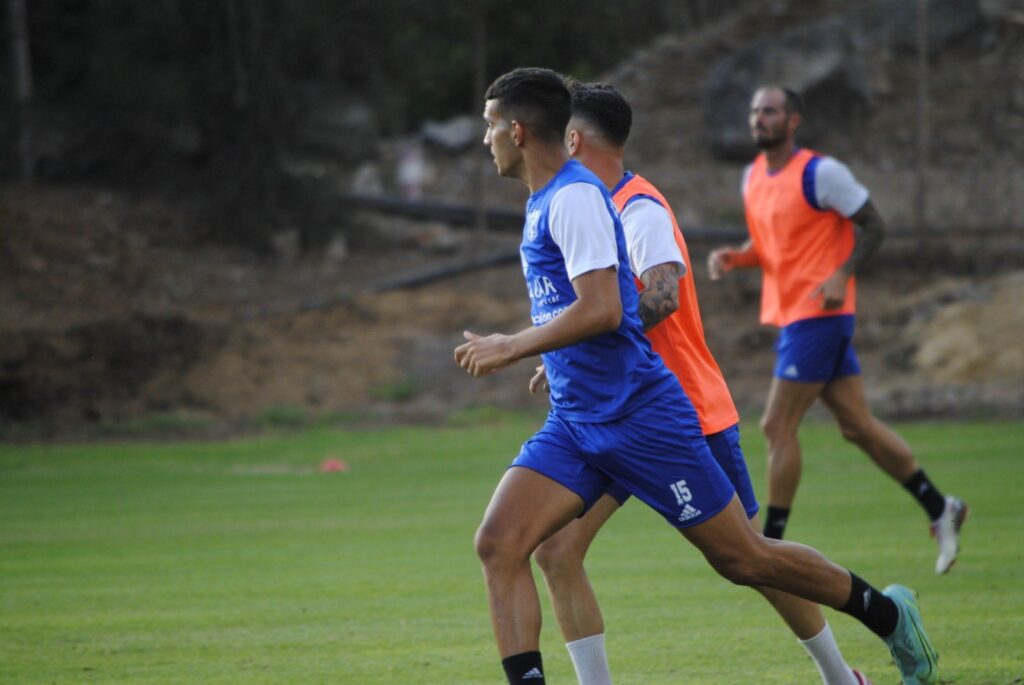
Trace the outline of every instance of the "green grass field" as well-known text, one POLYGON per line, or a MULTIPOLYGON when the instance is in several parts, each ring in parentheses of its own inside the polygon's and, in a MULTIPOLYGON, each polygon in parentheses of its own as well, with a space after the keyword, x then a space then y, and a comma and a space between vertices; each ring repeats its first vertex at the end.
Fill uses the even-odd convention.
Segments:
MULTIPOLYGON (((540 422, 534 417, 508 417, 461 427, 350 431, 327 429, 242 441, 194 444, 109 444, 0 447, 0 683, 337 683, 393 685, 503 683, 491 634, 481 575, 472 545, 473 532, 502 469, 540 422), (320 461, 336 456, 352 465, 347 473, 319 473, 320 461)), ((803 431, 807 465, 788 537, 808 543, 880 586, 897 580, 918 589, 928 630, 940 651, 943 683, 1009 685, 1024 680, 1024 423, 931 423, 900 426, 938 485, 966 498, 972 506, 960 562, 948 577, 933 575, 934 551, 923 515, 909 497, 839 438, 831 424, 810 424, 803 431)), ((618 685, 818 683, 813 666, 767 605, 753 593, 720 580, 671 528, 633 501, 612 520, 593 547, 588 569, 604 606, 611 664, 618 685)), ((848 660, 883 685, 899 682, 884 646, 851 618, 826 612, 848 660)), ((543 643, 549 683, 576 682, 546 599, 543 643)), ((763 443, 751 421, 744 441, 759 494, 763 492, 763 443)))

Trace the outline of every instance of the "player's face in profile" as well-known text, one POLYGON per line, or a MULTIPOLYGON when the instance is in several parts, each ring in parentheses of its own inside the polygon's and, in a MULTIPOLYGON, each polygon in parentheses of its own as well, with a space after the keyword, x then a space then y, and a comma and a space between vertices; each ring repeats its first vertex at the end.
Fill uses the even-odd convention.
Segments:
POLYGON ((789 137, 790 117, 785 105, 785 94, 779 89, 763 89, 756 92, 752 101, 749 116, 749 123, 753 140, 758 147, 763 149, 773 147, 783 142, 789 137))
POLYGON ((500 175, 505 176, 513 176, 512 172, 519 160, 519 153, 513 139, 511 122, 506 119, 500 111, 497 100, 486 101, 483 117, 488 127, 483 142, 488 146, 494 162, 500 175))

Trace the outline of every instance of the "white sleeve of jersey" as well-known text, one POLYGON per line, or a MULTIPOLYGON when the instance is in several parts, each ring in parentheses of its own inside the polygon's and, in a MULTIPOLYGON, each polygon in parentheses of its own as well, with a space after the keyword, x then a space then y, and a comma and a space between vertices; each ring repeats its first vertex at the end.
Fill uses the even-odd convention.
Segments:
POLYGON ((632 272, 638 277, 653 266, 666 263, 675 263, 685 267, 681 253, 674 237, 674 227, 667 210, 659 203, 649 198, 641 197, 627 204, 621 215, 632 272))
POLYGON ((741 195, 745 195, 751 172, 752 172, 753 164, 751 163, 746 166, 743 171, 741 183, 741 195))
POLYGON ((572 183, 558 190, 552 199, 549 208, 549 228, 552 238, 562 251, 570 280, 590 271, 618 265, 618 256, 613 219, 608 205, 598 188, 588 183, 572 183))
POLYGON ((858 182, 848 167, 834 158, 825 156, 818 163, 815 174, 815 192, 818 205, 823 209, 831 209, 848 218, 862 208, 869 198, 869 192, 863 185, 858 182))

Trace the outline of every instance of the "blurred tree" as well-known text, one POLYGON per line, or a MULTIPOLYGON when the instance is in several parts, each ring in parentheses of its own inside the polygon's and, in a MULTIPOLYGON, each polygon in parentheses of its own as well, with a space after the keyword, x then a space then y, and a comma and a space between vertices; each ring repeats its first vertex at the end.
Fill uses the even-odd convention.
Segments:
MULTIPOLYGON (((478 15, 486 28, 486 81, 518 65, 544 65, 590 79, 666 29, 696 26, 744 0, 619 0, 615 3, 595 3, 588 0, 524 0, 512 7, 494 0, 424 3, 419 0, 165 0, 34 0, 29 17, 36 110, 47 127, 47 149, 39 149, 37 174, 45 180, 86 180, 148 191, 159 189, 176 197, 204 197, 212 210, 210 236, 254 246, 265 246, 289 199, 282 191, 282 165, 309 92, 333 93, 371 108, 384 135, 416 130, 423 122, 479 109, 474 87, 474 37, 478 15)), ((1 112, 0 130, 15 130, 10 112, 1 112)))
POLYGON ((18 161, 20 174, 23 180, 31 181, 34 175, 34 151, 31 109, 32 99, 32 76, 30 58, 28 25, 24 0, 8 0, 8 17, 11 40, 11 56, 15 98, 15 108, 17 113, 18 161))

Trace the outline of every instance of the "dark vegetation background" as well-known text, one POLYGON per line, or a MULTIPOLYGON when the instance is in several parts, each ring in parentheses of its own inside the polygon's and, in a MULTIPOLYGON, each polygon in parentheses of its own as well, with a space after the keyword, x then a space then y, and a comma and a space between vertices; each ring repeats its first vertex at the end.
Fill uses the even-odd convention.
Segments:
POLYGON ((511 408, 543 411, 544 401, 524 392, 533 365, 524 363, 482 383, 468 380, 450 357, 465 328, 483 333, 517 330, 528 322, 517 258, 517 220, 525 195, 520 185, 497 177, 481 142, 482 89, 497 75, 519 65, 541 65, 619 86, 635 106, 629 164, 663 189, 687 234, 708 338, 738 402, 751 419, 760 411, 771 365, 772 332, 757 325, 758 275, 748 272, 719 285, 707 282, 703 261, 711 246, 744 235, 738 181, 751 149, 744 116, 751 91, 761 81, 783 82, 803 92, 809 109, 802 142, 847 161, 890 223, 890 238, 860 282, 858 345, 876 410, 901 417, 1024 415, 1024 140, 1024 0, 927 0, 926 60, 919 61, 916 0, 669 0, 473 2, 278 0, 5 0, 0 27, 0 360, 0 436, 33 438, 96 432, 181 434, 314 421, 442 420, 454 413, 511 408), (16 46, 27 46, 28 68, 17 70, 16 46), (33 169, 28 180, 20 152, 28 141, 33 169), (415 185, 401 181, 408 168, 418 169, 415 185))
MULTIPOLYGON (((338 161, 354 163, 375 155, 374 138, 412 132, 429 119, 441 119, 479 108, 474 87, 474 59, 483 58, 489 78, 522 63, 543 64, 588 78, 608 69, 635 47, 672 28, 699 24, 723 13, 738 2, 643 0, 601 3, 571 0, 557 3, 527 0, 514 6, 487 0, 427 3, 410 0, 293 0, 162 0, 142 3, 125 0, 36 0, 27 7, 34 95, 32 115, 37 159, 37 181, 44 183, 91 183, 184 199, 205 212, 207 220, 190 225, 197 238, 213 238, 266 250, 269 234, 284 213, 302 204, 302 191, 290 187, 283 166, 291 151, 307 142, 306 116, 314 106, 327 102, 337 116, 331 126, 358 130, 361 138, 339 150, 338 161), (473 53, 477 27, 488 27, 481 54, 473 53)), ((11 50, 1 52, 0 75, 6 93, 11 94, 11 50)), ((7 106, 0 120, 6 140, 14 140, 15 107, 7 106)), ((13 146, 5 146, 3 174, 10 177, 14 171, 13 146)), ((3 35, 10 35, 10 13, 3 13, 3 35)))

